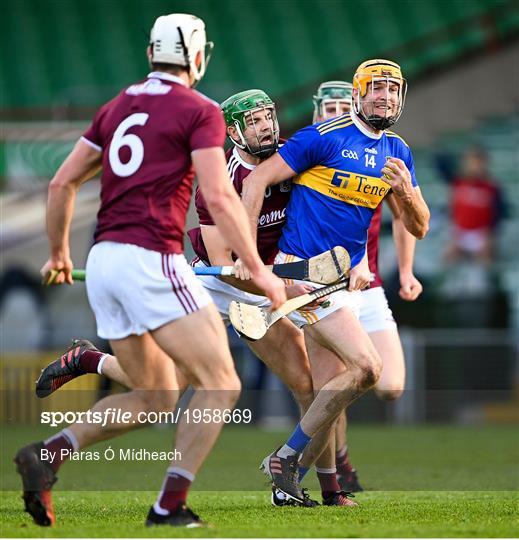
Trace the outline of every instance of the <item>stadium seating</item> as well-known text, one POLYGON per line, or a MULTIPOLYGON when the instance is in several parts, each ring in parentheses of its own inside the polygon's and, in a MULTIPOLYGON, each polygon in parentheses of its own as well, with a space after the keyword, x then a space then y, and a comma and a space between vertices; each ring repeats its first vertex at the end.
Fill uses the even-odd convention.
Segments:
POLYGON ((453 0, 445 10, 439 2, 390 1, 364 2, 358 12, 347 2, 310 0, 256 3, 252 0, 209 0, 187 1, 149 0, 145 2, 134 0, 48 0, 17 0, 4 7, 0 37, 3 51, 10 51, 4 64, 0 89, 4 106, 9 109, 52 107, 97 106, 128 81, 140 77, 147 69, 144 53, 149 28, 157 15, 175 10, 195 13, 205 19, 210 37, 217 43, 211 68, 200 88, 216 99, 221 99, 238 88, 262 87, 276 97, 289 96, 292 107, 284 112, 290 120, 303 111, 302 98, 308 96, 306 89, 297 99, 297 89, 315 86, 321 80, 338 73, 349 73, 352 67, 365 57, 391 53, 397 54, 410 78, 419 75, 429 66, 444 63, 474 48, 480 48, 494 38, 506 38, 519 30, 519 11, 515 2, 508 0, 453 0))

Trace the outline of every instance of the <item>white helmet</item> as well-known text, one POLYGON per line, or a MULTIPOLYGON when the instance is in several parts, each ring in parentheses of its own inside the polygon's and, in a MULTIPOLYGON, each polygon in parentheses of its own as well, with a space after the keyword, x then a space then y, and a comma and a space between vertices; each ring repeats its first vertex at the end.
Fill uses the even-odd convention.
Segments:
POLYGON ((195 79, 195 84, 203 78, 214 44, 206 41, 205 25, 203 21, 197 17, 189 14, 176 13, 158 17, 155 22, 150 32, 151 62, 173 64, 188 67, 195 79), (198 53, 202 53, 200 63, 197 67, 196 60, 198 53))

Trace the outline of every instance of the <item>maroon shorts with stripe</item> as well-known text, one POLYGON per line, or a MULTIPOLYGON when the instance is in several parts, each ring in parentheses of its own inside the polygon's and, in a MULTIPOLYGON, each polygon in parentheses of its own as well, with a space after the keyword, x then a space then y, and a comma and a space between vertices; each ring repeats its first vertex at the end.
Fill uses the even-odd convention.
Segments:
POLYGON ((99 337, 106 339, 121 339, 132 334, 140 335, 198 310, 212 302, 209 295, 195 275, 182 254, 163 254, 134 245, 106 241, 94 245, 89 254, 86 267, 86 282, 88 298, 95 315, 99 337))

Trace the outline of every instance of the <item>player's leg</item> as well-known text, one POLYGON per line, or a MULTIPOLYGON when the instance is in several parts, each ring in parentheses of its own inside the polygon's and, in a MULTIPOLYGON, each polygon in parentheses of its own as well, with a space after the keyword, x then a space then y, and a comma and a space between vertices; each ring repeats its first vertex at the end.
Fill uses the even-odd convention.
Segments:
MULTIPOLYGON (((321 488, 323 504, 333 506, 352 506, 356 505, 341 488, 337 480, 335 456, 335 427, 337 420, 322 427, 304 451, 300 463, 300 479, 310 466, 314 463, 321 488)), ((313 384, 316 394, 331 379, 336 375, 346 370, 344 363, 332 352, 322 347, 306 333, 305 338, 306 346, 311 360, 313 384)))
MULTIPOLYGON (((319 430, 321 426, 335 419, 343 409, 364 393, 376 383, 380 376, 381 368, 381 360, 375 348, 352 311, 346 308, 342 308, 312 325, 306 325, 305 330, 317 345, 335 354, 346 368, 336 373, 324 384, 301 422, 301 427, 304 433, 311 436, 319 430)), ((317 357, 315 362, 319 362, 319 349, 316 348, 317 357)))
MULTIPOLYGON (((394 328, 370 332, 369 335, 381 358, 383 366, 380 378, 374 387, 374 391, 378 398, 389 402, 398 399, 403 393, 405 382, 405 369, 404 356, 397 329, 395 324, 394 328)), ((344 491, 358 492, 363 490, 359 480, 357 471, 351 463, 347 441, 347 412, 343 411, 338 420, 336 428, 336 453, 337 477, 339 484, 344 491)))
POLYGON ((228 345, 225 328, 209 295, 181 255, 158 255, 151 253, 142 253, 138 250, 137 256, 141 266, 135 281, 149 280, 151 286, 140 291, 141 309, 132 311, 132 321, 137 325, 151 327, 154 340, 173 360, 188 382, 195 390, 189 404, 189 411, 210 411, 212 415, 211 421, 193 422, 185 414, 181 414, 176 433, 175 449, 182 457, 169 468, 156 504, 150 510, 146 524, 151 525, 163 524, 196 526, 200 521, 185 505, 187 493, 196 473, 210 451, 220 433, 223 421, 223 413, 231 411, 239 395, 240 382, 235 371, 228 345), (169 322, 172 313, 178 314, 173 323, 169 322))
POLYGON ((393 401, 401 397, 405 386, 405 363, 403 350, 398 332, 396 328, 391 329, 381 330, 369 333, 370 338, 374 344, 382 359, 383 365, 380 378, 374 388, 376 395, 381 399, 387 401, 393 401))
MULTIPOLYGON (((405 368, 403 352, 395 322, 382 287, 376 287, 361 292, 361 299, 359 321, 368 334, 382 361, 382 370, 380 378, 373 389, 379 398, 386 400, 398 399, 403 391, 405 380, 405 368)), ((357 473, 350 462, 348 450, 346 429, 347 425, 346 412, 339 419, 336 432, 336 459, 339 482, 343 490, 355 492, 362 490, 357 473)))
MULTIPOLYGON (((118 361, 116 356, 107 354, 99 367, 98 372, 109 379, 130 389, 132 388, 132 382, 126 374, 118 361)), ((185 380, 183 383, 181 374, 176 369, 177 381, 180 389, 185 388, 185 380)))
MULTIPOLYGON (((293 394, 298 404, 304 413, 313 399, 313 391, 309 363, 305 348, 303 334, 296 326, 286 319, 282 319, 270 328, 264 337, 257 341, 244 340, 257 357, 275 374, 284 382, 293 394)), ((200 281, 209 293, 226 326, 230 324, 229 313, 229 303, 233 301, 264 307, 268 307, 269 303, 264 297, 243 291, 213 276, 200 277, 200 281)), ((194 265, 201 267, 206 266, 200 261, 194 265)))
POLYGON ((350 461, 347 440, 347 411, 342 411, 337 420, 335 432, 335 460, 337 471, 337 480, 341 490, 353 493, 364 491, 358 479, 358 475, 356 470, 352 465, 350 461))
POLYGON ((101 400, 92 407, 92 411, 102 411, 109 408, 115 408, 131 412, 131 426, 117 422, 109 422, 104 426, 100 427, 96 424, 74 425, 70 429, 74 434, 81 448, 101 440, 113 437, 134 428, 133 419, 138 427, 147 424, 141 420, 149 412, 171 411, 175 408, 180 392, 176 375, 175 366, 170 358, 158 347, 150 333, 146 333, 141 336, 133 335, 120 340, 110 340, 110 344, 117 357, 120 367, 125 374, 132 390, 126 393, 115 394, 101 400))
MULTIPOLYGON (((51 363, 43 370, 36 384, 36 392, 39 397, 46 397, 61 387, 68 382, 86 373, 97 373, 129 389, 132 389, 132 382, 122 368, 116 356, 100 351, 92 344, 86 340, 76 340, 59 359, 51 363), (66 356, 72 350, 76 350, 78 341, 82 344, 90 344, 91 348, 85 349, 87 354, 91 351, 98 354, 97 358, 93 361, 91 370, 69 376, 51 374, 52 367, 56 362, 61 363, 62 356, 66 356)), ((179 388, 182 393, 187 386, 187 382, 180 371, 176 368, 176 375, 179 388)), ((81 361, 86 356, 80 354, 81 361)))
MULTIPOLYGON (((309 363, 305 348, 303 334, 295 325, 286 319, 282 319, 272 326, 263 338, 254 342, 245 340, 249 347, 287 386, 293 394, 303 415, 313 399, 313 391, 309 363)), ((203 277, 201 281, 210 294, 224 322, 230 325, 228 309, 231 301, 241 302, 262 307, 268 307, 268 302, 264 297, 244 292, 231 285, 213 277, 203 277)), ((274 506, 283 506, 294 503, 289 500, 273 486, 272 491, 271 501, 274 506)), ((304 505, 311 505, 312 501, 308 499, 304 505)))
MULTIPOLYGON (((303 334, 295 325, 286 319, 282 319, 270 328, 264 337, 257 341, 244 340, 257 357, 261 359, 289 388, 303 412, 307 409, 313 399, 313 391, 309 363, 305 348, 303 334)), ((215 277, 209 276, 199 279, 209 293, 217 309, 226 325, 230 324, 228 309, 231 301, 241 302, 268 308, 269 303, 264 297, 245 292, 215 277)), ((202 262, 196 265, 201 266, 202 262)))
POLYGON ((107 422, 97 423, 82 421, 72 425, 47 440, 26 446, 19 451, 15 458, 18 471, 22 477, 26 510, 30 513, 37 524, 46 526, 55 522, 51 499, 51 488, 56 479, 56 472, 71 453, 96 442, 145 425, 139 415, 150 411, 170 411, 174 408, 178 395, 177 383, 173 364, 156 345, 148 333, 141 336, 133 335, 121 340, 111 341, 112 348, 117 352, 122 367, 134 386, 140 389, 128 393, 112 395, 96 403, 90 411, 99 415, 107 422), (117 421, 112 415, 104 413, 119 409, 127 415, 125 422, 117 421))
MULTIPOLYGON (((319 425, 310 436, 301 430, 301 424, 298 424, 294 432, 285 445, 263 460, 261 468, 272 480, 274 485, 296 500, 301 502, 303 494, 299 484, 299 472, 298 461, 299 453, 307 446, 311 439, 318 436, 319 425)), ((337 311, 342 311, 342 307, 347 309, 353 317, 357 307, 357 299, 353 293, 334 293, 327 302, 310 312, 302 311, 292 313, 289 317, 295 324, 305 327, 305 339, 307 334, 306 329, 320 322, 329 318, 337 311)), ((320 421, 323 432, 330 427, 336 415, 332 414, 324 414, 326 420, 320 421)), ((319 446, 320 449, 315 451, 310 459, 312 460, 319 455, 328 442, 328 436, 324 436, 319 446)), ((282 263, 295 258, 280 252, 276 258, 276 263, 282 263)), ((315 399, 309 410, 315 409, 315 399)), ((307 412, 303 420, 309 416, 307 412)), ((345 327, 348 328, 348 320, 345 327)))
MULTIPOLYGON (((314 397, 310 365, 306 351, 303 332, 287 319, 282 319, 270 328, 265 336, 260 340, 253 342, 245 340, 249 347, 290 390, 299 406, 302 417, 310 405, 314 397)), ((285 494, 273 486, 271 500, 273 506, 282 506, 295 503, 286 499, 285 494)), ((317 436, 310 444, 308 450, 313 453, 313 446, 322 444, 317 436)), ((313 502, 308 498, 305 505, 310 506, 313 502)))
POLYGON ((280 489, 297 500, 302 500, 302 495, 297 476, 297 466, 298 456, 304 449, 320 428, 334 421, 342 409, 359 397, 375 384, 379 377, 381 368, 381 361, 369 338, 360 325, 353 311, 346 307, 342 307, 314 323, 306 325, 304 329, 318 345, 334 353, 346 367, 346 370, 333 376, 323 387, 285 445, 264 460, 262 467, 269 475, 280 489))
POLYGON ((270 328, 263 338, 254 342, 245 340, 248 346, 289 389, 293 394, 301 410, 301 414, 305 413, 313 400, 314 395, 309 361, 307 355, 302 331, 287 319, 282 319, 270 328))
MULTIPOLYGON (((195 391, 189 405, 190 409, 205 409, 219 410, 232 409, 238 399, 241 388, 241 384, 235 370, 227 339, 225 328, 214 306, 211 304, 180 320, 177 326, 167 325, 153 331, 153 337, 175 362, 195 391)), ((223 425, 223 421, 217 418, 209 423, 190 423, 186 421, 187 415, 181 415, 182 419, 178 427, 176 447, 182 454, 182 467, 195 474, 210 451, 223 425)))
POLYGON ((214 306, 210 304, 202 309, 182 319, 174 326, 170 325, 164 326, 153 332, 154 339, 174 359, 180 370, 195 390, 188 407, 191 417, 182 412, 177 429, 175 448, 181 456, 179 460, 172 462, 157 500, 149 514, 147 524, 161 524, 184 509, 188 491, 200 467, 212 449, 221 431, 225 411, 231 412, 238 398, 241 387, 229 349, 224 325, 214 306), (211 417, 209 422, 192 422, 193 411, 210 411, 211 417))
POLYGON ((36 395, 41 398, 46 397, 72 380, 87 373, 101 374, 126 387, 131 389, 131 383, 115 356, 103 352, 97 349, 90 341, 82 339, 78 340, 75 339, 67 350, 57 359, 43 369, 36 383, 36 395))
POLYGON ((405 383, 405 368, 404 355, 396 323, 386 297, 383 287, 376 287, 361 293, 360 322, 370 338, 382 360, 382 369, 381 376, 374 388, 377 395, 380 399, 391 401, 399 398, 403 392, 405 383))
MULTIPOLYGON (((64 460, 58 457, 65 455, 61 450, 73 451, 142 425, 143 414, 147 412, 173 411, 178 395, 174 365, 170 358, 155 342, 162 343, 176 359, 181 370, 197 390, 190 403, 190 409, 222 411, 233 407, 239 392, 239 381, 234 371, 223 325, 213 306, 209 305, 194 313, 163 326, 153 333, 154 339, 148 334, 111 341, 111 346, 116 354, 120 365, 129 379, 131 386, 139 390, 107 397, 96 404, 90 411, 101 414, 105 411, 118 410, 130 415, 126 423, 111 422, 109 416, 106 425, 94 424, 74 424, 42 444, 47 454, 56 456, 51 463, 41 463, 36 454, 42 448, 32 445, 23 449, 16 458, 22 476, 28 476, 31 472, 26 469, 38 467, 52 479, 64 460), (204 334, 204 341, 198 338, 204 334)), ((221 414, 212 423, 188 424, 183 417, 178 427, 176 449, 183 459, 171 465, 158 501, 148 517, 148 524, 170 523, 171 516, 176 521, 171 524, 181 524, 179 520, 189 519, 190 510, 184 507, 187 492, 196 472, 216 441, 222 425, 221 414)), ((31 513, 40 520, 40 524, 49 524, 54 521, 50 497, 50 488, 42 490, 40 486, 26 486, 24 480, 24 491, 36 492, 38 499, 44 499, 44 504, 35 504, 32 495, 27 504, 28 508, 34 507, 31 513)), ((192 518, 194 524, 199 518, 192 518)))
MULTIPOLYGON (((370 332, 369 335, 382 360, 382 370, 380 378, 374 387, 374 391, 379 398, 386 401, 396 400, 402 395, 405 383, 405 365, 403 352, 397 329, 395 324, 394 328, 370 332)), ((362 491, 357 472, 350 462, 347 440, 347 414, 345 410, 339 418, 336 431, 336 457, 338 480, 342 490, 354 492, 362 491)))
MULTIPOLYGON (((300 406, 303 415, 314 398, 311 372, 302 332, 288 319, 283 319, 270 328, 264 338, 254 342, 246 341, 251 349, 287 386, 291 390, 300 406)), ((224 320, 228 322, 228 305, 231 300, 239 301, 251 304, 266 306, 263 298, 243 292, 215 278, 203 278, 202 282, 209 291, 224 320)), ((327 500, 331 500, 329 494, 340 491, 335 476, 335 469, 331 475, 331 470, 334 466, 334 448, 331 448, 329 458, 320 458, 325 465, 321 465, 318 474, 327 500)), ((309 444, 305 451, 309 455, 310 465, 321 452, 327 447, 329 438, 333 437, 333 429, 329 427, 319 431, 309 444)), ((287 500, 282 492, 273 487, 272 503, 276 506, 283 506, 287 504, 287 500)), ((306 321, 302 314, 295 322, 299 324, 306 321)), ((305 505, 311 505, 312 501, 306 498, 305 505)), ((320 371, 326 378, 326 372, 320 371)), ((299 471, 305 471, 300 466, 299 471)), ((343 369, 343 364, 338 361, 343 369)), ((325 349, 323 354, 328 353, 325 349)))
MULTIPOLYGON (((178 387, 173 363, 156 344, 146 329, 174 325, 185 316, 195 313, 210 303, 210 299, 197 281, 181 255, 165 255, 128 244, 101 242, 93 247, 87 260, 87 291, 90 303, 95 315, 99 335, 110 340, 119 362, 135 390, 127 394, 109 396, 94 406, 94 411, 102 416, 107 411, 120 409, 125 421, 117 423, 110 414, 101 425, 80 424, 64 431, 45 443, 59 450, 63 448, 73 450, 141 425, 146 412, 171 412, 178 398, 178 387)), ((30 446, 17 453, 17 462, 24 484, 24 495, 34 497, 25 505, 38 523, 45 525, 50 524, 50 489, 55 472, 52 467, 58 468, 61 461, 49 460, 45 464, 38 455, 39 447, 30 446), (26 487, 30 481, 32 490, 26 487)), ((196 519, 191 516, 179 516, 195 523, 196 519)), ((183 332, 179 332, 179 339, 183 339, 183 332)))

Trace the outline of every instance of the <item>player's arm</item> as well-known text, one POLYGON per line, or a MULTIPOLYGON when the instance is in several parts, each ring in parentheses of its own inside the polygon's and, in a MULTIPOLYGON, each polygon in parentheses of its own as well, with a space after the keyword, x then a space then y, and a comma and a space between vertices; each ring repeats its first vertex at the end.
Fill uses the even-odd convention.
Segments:
POLYGON ((43 276, 52 269, 60 272, 55 280, 56 285, 64 282, 73 283, 71 274, 73 267, 70 257, 69 238, 70 226, 72 219, 76 194, 80 186, 85 182, 95 176, 102 166, 102 153, 80 139, 59 169, 49 184, 46 216, 47 220, 47 232, 50 250, 50 257, 41 270, 43 276))
MULTIPOLYGON (((232 258, 232 250, 216 226, 212 225, 200 225, 201 235, 206 249, 210 264, 213 266, 232 266, 235 264, 232 258)), ((223 281, 239 289, 253 294, 264 295, 264 292, 250 279, 244 280, 229 276, 218 278, 223 281)))
POLYGON ((264 199, 265 191, 268 186, 274 185, 293 177, 296 173, 277 152, 268 159, 260 164, 244 179, 241 198, 247 212, 254 239, 257 237, 257 225, 264 199))
POLYGON ((387 200, 393 215, 392 228, 397 255, 399 271, 400 287, 399 295, 403 299, 409 301, 415 300, 421 293, 423 289, 422 285, 419 280, 415 277, 413 271, 414 255, 416 242, 416 238, 408 232, 402 218, 400 209, 392 197, 387 200))
MULTIPOLYGON (((208 255, 209 261, 212 266, 233 266, 235 263, 232 258, 232 250, 225 241, 222 236, 217 227, 213 225, 201 225, 201 232, 203 241, 208 255)), ((264 291, 257 286, 250 278, 250 276, 245 276, 238 278, 231 276, 220 276, 219 279, 243 291, 257 295, 264 296, 264 291)), ((292 298, 312 291, 315 287, 305 284, 299 284, 286 287, 287 298, 292 298)), ((328 298, 326 297, 311 305, 314 306, 324 301, 328 298)), ((244 267, 241 271, 248 275, 248 270, 244 267)))
POLYGON ((368 259, 367 249, 366 249, 363 257, 359 263, 350 270, 350 277, 349 275, 350 282, 348 288, 349 291, 362 290, 368 288, 371 280, 371 273, 369 268, 368 259))
POLYGON ((429 228, 430 212, 419 187, 413 186, 411 174, 405 163, 401 159, 389 157, 381 171, 384 175, 384 180, 391 185, 392 191, 387 198, 393 198, 401 212, 402 220, 407 230, 414 236, 419 239, 423 239, 427 233, 429 228))
POLYGON ((229 180, 223 149, 218 147, 197 149, 192 152, 192 159, 197 175, 200 188, 212 218, 230 249, 242 259, 249 270, 256 284, 270 299, 274 309, 286 301, 286 296, 283 282, 272 274, 262 263, 252 236, 246 213, 234 188, 229 180))

